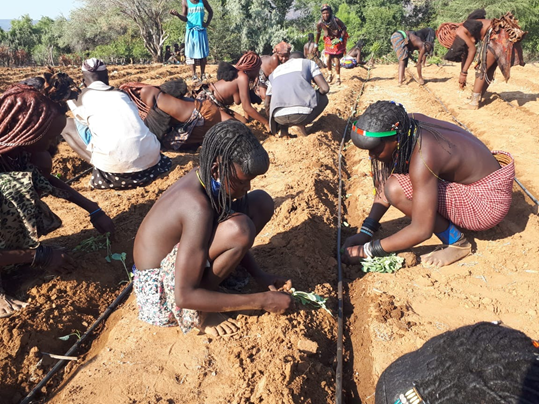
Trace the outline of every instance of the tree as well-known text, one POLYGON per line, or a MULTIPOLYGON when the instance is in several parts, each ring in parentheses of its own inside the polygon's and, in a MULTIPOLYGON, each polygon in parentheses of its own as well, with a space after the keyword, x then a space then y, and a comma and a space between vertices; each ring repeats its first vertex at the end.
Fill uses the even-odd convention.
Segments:
POLYGON ((19 19, 15 19, 11 21, 11 27, 7 34, 7 41, 10 47, 17 49, 24 49, 28 53, 30 53, 32 49, 37 43, 37 33, 33 25, 33 21, 27 13, 19 19))
POLYGON ((162 46, 167 37, 163 27, 163 20, 169 13, 170 5, 168 0, 84 0, 87 6, 94 8, 100 7, 104 12, 121 13, 134 23, 138 28, 145 47, 152 56, 155 63, 161 60, 162 46))

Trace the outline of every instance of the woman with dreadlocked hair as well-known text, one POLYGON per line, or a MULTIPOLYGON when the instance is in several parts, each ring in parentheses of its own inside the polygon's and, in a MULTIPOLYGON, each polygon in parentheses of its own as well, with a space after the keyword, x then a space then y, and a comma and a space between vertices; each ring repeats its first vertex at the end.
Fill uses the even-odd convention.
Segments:
POLYGON ((431 54, 434 48, 435 32, 432 28, 425 28, 418 31, 397 31, 391 35, 391 41, 393 48, 397 55, 399 61, 398 74, 398 82, 399 86, 403 84, 405 74, 405 70, 408 64, 409 59, 412 55, 414 51, 419 50, 419 55, 416 65, 418 76, 418 80, 420 84, 424 84, 425 82, 422 76, 422 66, 425 64, 427 56, 431 54))
MULTIPOLYGON (((61 266, 65 257, 62 251, 39 243, 39 237, 47 234, 61 226, 61 221, 40 198, 50 195, 69 200, 87 211, 93 225, 101 232, 114 232, 114 226, 112 221, 95 202, 90 201, 59 179, 51 175, 52 159, 48 151, 49 145, 61 132, 66 122, 64 101, 71 93, 72 79, 63 74, 46 76, 43 82, 36 80, 36 86, 41 82, 41 91, 31 86, 20 84, 13 85, 0 97, 0 269, 15 266, 30 266, 36 268, 50 269, 61 266), (51 95, 54 101, 43 94, 51 95)), ((0 281, 0 317, 7 317, 22 309, 27 304, 5 295, 0 281)))
POLYGON ((420 114, 408 114, 402 105, 387 101, 379 101, 370 105, 352 126, 351 137, 354 144, 361 149, 368 150, 372 163, 373 178, 376 191, 373 206, 359 233, 345 241, 345 263, 359 263, 360 259, 408 249, 429 239, 434 233, 444 244, 432 252, 421 257, 422 264, 427 267, 448 265, 468 255, 472 247, 459 228, 475 231, 487 230, 500 223, 507 214, 511 205, 513 180, 515 175, 513 159, 507 152, 491 151, 478 139, 458 126, 420 114), (380 226, 380 220, 391 204, 412 219, 411 224, 393 235, 382 240, 371 240, 380 226))
POLYGON ((539 344, 521 332, 510 328, 487 322, 483 322, 446 332, 430 339, 419 349, 400 357, 382 373, 376 387, 375 404, 427 404, 483 403, 494 404, 533 404, 539 402, 539 344))
POLYGON ((195 328, 214 335, 225 335, 237 332, 239 325, 234 319, 225 320, 216 313, 252 309, 281 313, 293 305, 289 295, 275 290, 284 284, 283 280, 262 271, 249 251, 257 235, 273 215, 274 202, 266 192, 259 190, 249 192, 252 180, 269 169, 269 158, 267 153, 248 127, 231 119, 217 124, 209 130, 203 142, 200 158, 200 166, 181 178, 164 193, 146 216, 137 233, 134 246, 134 259, 135 263, 134 288, 137 298, 140 319, 154 325, 165 326, 179 326, 184 333, 195 328), (219 286, 239 264, 246 269, 267 292, 243 295, 218 292, 219 286))
POLYGON ((498 65, 506 82, 510 79, 510 67, 517 65, 524 66, 521 43, 527 32, 522 30, 510 11, 499 19, 486 19, 486 11, 482 9, 477 9, 470 14, 465 22, 461 24, 447 23, 442 24, 436 33, 440 39, 440 43, 449 48, 445 59, 461 63, 461 72, 459 76, 459 86, 460 90, 465 89, 468 72, 477 53, 475 69, 476 74, 471 101, 466 107, 473 110, 478 109, 482 97, 493 80, 496 68, 498 65), (477 43, 481 44, 476 50, 477 43))
POLYGON ((222 116, 223 121, 232 117, 239 120, 244 123, 248 122, 249 117, 255 119, 264 125, 269 132, 268 119, 261 115, 252 105, 254 103, 260 103, 261 99, 255 93, 251 88, 251 83, 255 81, 259 75, 261 64, 261 58, 255 52, 249 51, 242 56, 235 65, 224 62, 220 62, 217 73, 217 77, 218 81, 202 87, 202 91, 196 97, 200 99, 210 99, 221 108, 222 116), (244 111, 247 116, 244 118, 227 107, 234 104, 239 105, 241 104, 244 111))

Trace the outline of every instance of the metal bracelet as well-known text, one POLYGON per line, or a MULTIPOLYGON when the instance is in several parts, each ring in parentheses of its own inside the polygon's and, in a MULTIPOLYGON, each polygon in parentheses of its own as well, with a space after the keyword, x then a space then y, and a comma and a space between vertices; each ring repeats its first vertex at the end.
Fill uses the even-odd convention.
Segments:
POLYGON ((372 258, 373 256, 372 252, 371 251, 371 242, 370 242, 363 244, 363 250, 365 254, 368 258, 372 258))
POLYGON ((380 240, 373 240, 371 243, 371 252, 373 256, 378 257, 382 257, 387 255, 387 252, 382 248, 380 240))

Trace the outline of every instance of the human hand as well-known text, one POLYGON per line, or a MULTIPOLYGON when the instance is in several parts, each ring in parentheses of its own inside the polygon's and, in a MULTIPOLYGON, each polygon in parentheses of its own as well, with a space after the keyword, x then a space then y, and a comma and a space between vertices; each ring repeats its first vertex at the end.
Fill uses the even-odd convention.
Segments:
POLYGON ((462 90, 466 87, 467 73, 463 72, 461 72, 459 76, 459 89, 462 90))
POLYGON ((353 236, 347 238, 343 246, 344 250, 345 250, 349 247, 351 247, 361 245, 361 246, 370 241, 371 241, 372 237, 364 233, 360 232, 353 236))
POLYGON ((359 264, 363 258, 367 258, 363 248, 363 244, 349 247, 343 249, 342 261, 346 264, 359 264))
POLYGON ((292 296, 288 293, 284 292, 272 291, 269 292, 265 292, 265 300, 262 306, 263 310, 274 313, 283 314, 287 310, 294 308, 294 302, 292 296))
POLYGON ((264 125, 267 132, 271 133, 271 128, 269 124, 270 123, 267 123, 264 125))
POLYGON ((89 217, 92 224, 101 234, 109 232, 109 233, 113 234, 115 230, 114 224, 111 218, 102 211, 100 211, 89 217))
POLYGON ((207 22, 203 22, 202 26, 203 28, 207 28, 209 25, 209 23, 207 22))
POLYGON ((170 12, 171 15, 179 17, 178 16, 180 15, 178 11, 174 9, 171 9, 170 12))

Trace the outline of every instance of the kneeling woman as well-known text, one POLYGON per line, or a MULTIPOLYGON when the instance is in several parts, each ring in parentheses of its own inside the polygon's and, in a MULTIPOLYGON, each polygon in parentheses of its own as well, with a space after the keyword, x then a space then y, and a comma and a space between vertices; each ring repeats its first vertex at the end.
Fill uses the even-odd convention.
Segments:
POLYGON ((353 126, 351 136, 354 144, 361 149, 368 150, 371 159, 376 194, 373 205, 358 234, 345 241, 345 262, 356 263, 362 258, 377 256, 408 249, 430 238, 434 233, 443 243, 442 248, 422 256, 423 266, 444 266, 463 258, 471 252, 471 246, 459 228, 475 231, 487 230, 500 223, 507 214, 511 205, 514 174, 514 165, 511 156, 503 151, 492 152, 479 140, 456 125, 420 114, 407 114, 402 105, 387 101, 378 101, 368 107, 353 126), (380 226, 379 222, 391 204, 413 220, 410 225, 383 240, 371 240, 380 226))
POLYGON ((151 132, 155 134, 160 141, 163 149, 178 150, 188 148, 195 148, 201 145, 207 131, 217 123, 221 121, 221 114, 219 108, 212 102, 208 100, 199 100, 185 99, 184 97, 187 92, 187 86, 181 78, 173 81, 166 82, 158 87, 142 83, 127 83, 120 86, 120 90, 126 92, 136 104, 142 119, 151 132))
MULTIPOLYGON (((47 76, 48 81, 43 94, 31 86, 20 84, 12 86, 0 98, 0 268, 22 265, 46 269, 61 266, 65 257, 61 250, 42 245, 39 241, 39 237, 47 234, 60 227, 62 223, 59 217, 53 213, 41 198, 50 195, 68 200, 88 212, 91 223, 101 233, 114 231, 114 226, 112 221, 95 202, 90 201, 59 179, 51 175, 52 159, 48 151, 50 142, 60 134, 66 122, 64 112, 66 108, 61 97, 70 95, 72 81, 67 75, 61 73, 47 76)), ((0 281, 0 317, 6 317, 22 309, 27 304, 5 295, 0 281)))

